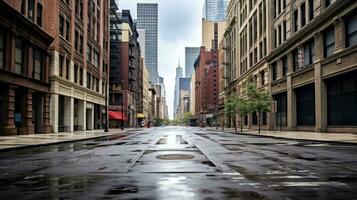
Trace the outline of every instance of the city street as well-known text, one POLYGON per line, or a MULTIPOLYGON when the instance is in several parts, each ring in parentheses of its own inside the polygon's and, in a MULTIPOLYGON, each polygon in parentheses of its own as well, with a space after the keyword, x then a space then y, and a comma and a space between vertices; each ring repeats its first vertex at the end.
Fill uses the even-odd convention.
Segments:
POLYGON ((0 199, 184 199, 354 199, 357 195, 357 178, 357 146, 331 144, 314 142, 304 142, 237 135, 196 128, 174 127, 145 129, 131 133, 128 137, 86 141, 3 152, 0 155, 0 199))

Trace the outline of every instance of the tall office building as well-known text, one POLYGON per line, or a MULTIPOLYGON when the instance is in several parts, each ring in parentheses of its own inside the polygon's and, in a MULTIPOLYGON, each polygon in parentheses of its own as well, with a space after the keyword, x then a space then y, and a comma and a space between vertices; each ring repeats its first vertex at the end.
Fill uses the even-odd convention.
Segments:
POLYGON ((158 3, 137 3, 137 25, 138 29, 145 29, 145 42, 146 40, 145 47, 146 50, 145 55, 145 63, 149 72, 150 77, 150 81, 154 84, 158 83, 159 76, 158 73, 158 3))
POLYGON ((174 96, 174 116, 176 119, 176 110, 178 106, 179 102, 179 79, 183 77, 183 74, 182 69, 180 65, 180 62, 178 66, 176 69, 175 87, 174 96))
POLYGON ((199 55, 200 49, 199 47, 186 47, 185 50, 185 77, 190 79, 194 71, 194 63, 199 55))
POLYGON ((226 11, 228 3, 228 0, 205 0, 204 6, 203 9, 203 18, 207 21, 211 21, 216 22, 221 21, 225 21, 226 15, 226 11))

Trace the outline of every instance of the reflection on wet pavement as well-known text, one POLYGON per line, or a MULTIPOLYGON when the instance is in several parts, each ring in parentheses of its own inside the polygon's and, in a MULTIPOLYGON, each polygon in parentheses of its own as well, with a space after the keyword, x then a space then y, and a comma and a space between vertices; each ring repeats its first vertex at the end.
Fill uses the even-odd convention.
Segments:
POLYGON ((247 199, 252 200, 275 199, 354 199, 357 195, 357 146, 293 141, 245 136, 211 131, 209 132, 196 128, 167 127, 163 128, 145 129, 134 134, 130 137, 114 137, 52 146, 18 150, 0 154, 0 199, 247 199))

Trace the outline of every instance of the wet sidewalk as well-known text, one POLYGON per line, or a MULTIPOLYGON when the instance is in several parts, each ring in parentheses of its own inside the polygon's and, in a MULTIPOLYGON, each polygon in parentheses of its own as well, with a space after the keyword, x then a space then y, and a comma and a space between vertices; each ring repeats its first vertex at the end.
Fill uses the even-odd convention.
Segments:
POLYGON ((0 136, 0 151, 9 150, 19 148, 31 147, 48 145, 62 143, 71 142, 94 139, 105 137, 114 136, 118 135, 118 136, 122 135, 126 136, 126 134, 132 131, 139 130, 134 128, 128 128, 123 130, 119 129, 112 129, 108 132, 104 132, 104 130, 83 131, 73 132, 64 132, 60 133, 42 134, 21 135, 11 136, 0 136))
MULTIPOLYGON (((357 134, 349 133, 320 133, 316 132, 296 131, 261 131, 261 133, 258 133, 258 131, 252 130, 244 130, 241 133, 239 128, 237 134, 251 135, 258 136, 277 138, 287 139, 302 140, 306 140, 322 142, 331 142, 340 143, 353 144, 357 144, 357 134)), ((235 133, 235 130, 232 128, 225 128, 224 132, 235 133)), ((216 131, 216 128, 207 128, 207 130, 216 131)), ((220 129, 219 127, 218 131, 222 131, 221 127, 220 129)))

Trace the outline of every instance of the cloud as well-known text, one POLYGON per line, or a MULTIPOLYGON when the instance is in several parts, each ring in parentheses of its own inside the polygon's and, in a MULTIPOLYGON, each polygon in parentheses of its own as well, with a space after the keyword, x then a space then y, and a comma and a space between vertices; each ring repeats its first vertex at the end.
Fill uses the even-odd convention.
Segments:
POLYGON ((159 74, 163 77, 165 82, 167 99, 166 99, 169 110, 170 119, 173 117, 174 84, 175 76, 175 69, 178 65, 178 60, 181 59, 181 67, 184 68, 185 48, 187 46, 201 46, 201 24, 203 0, 121 0, 117 1, 120 9, 126 9, 131 10, 132 17, 136 19, 136 4, 143 2, 157 2, 159 5, 159 52, 159 74))

